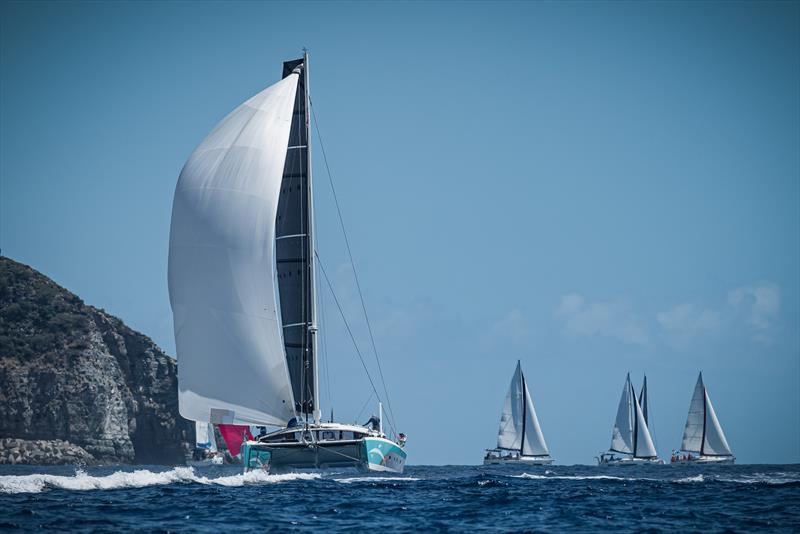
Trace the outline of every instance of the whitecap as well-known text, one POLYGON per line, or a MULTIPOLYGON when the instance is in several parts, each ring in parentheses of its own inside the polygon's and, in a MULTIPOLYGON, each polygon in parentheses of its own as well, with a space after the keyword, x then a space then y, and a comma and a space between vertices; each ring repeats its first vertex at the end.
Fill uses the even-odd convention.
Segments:
POLYGON ((369 476, 364 476, 362 477, 355 477, 339 479, 333 479, 337 482, 343 483, 376 482, 405 482, 418 481, 420 478, 408 477, 377 476, 373 477, 369 476))
POLYGON ((705 479, 702 473, 697 475, 681 478, 674 480, 671 482, 684 484, 685 483, 696 483, 705 482, 705 479))
POLYGON ((66 476, 46 474, 16 475, 0 476, 0 493, 37 493, 49 488, 76 491, 121 489, 126 488, 141 488, 151 486, 181 483, 196 483, 210 485, 218 485, 231 487, 249 484, 278 483, 296 480, 312 480, 320 477, 320 474, 308 473, 292 473, 271 475, 261 471, 252 471, 235 475, 215 477, 198 476, 192 467, 178 467, 165 471, 136 470, 130 471, 119 471, 103 476, 93 476, 80 469, 72 476, 66 476))
POLYGON ((526 473, 524 473, 517 475, 509 475, 513 478, 518 478, 538 480, 606 480, 625 481, 648 480, 652 480, 654 479, 638 478, 628 478, 606 475, 591 475, 581 476, 575 475, 571 476, 567 475, 542 475, 526 473))

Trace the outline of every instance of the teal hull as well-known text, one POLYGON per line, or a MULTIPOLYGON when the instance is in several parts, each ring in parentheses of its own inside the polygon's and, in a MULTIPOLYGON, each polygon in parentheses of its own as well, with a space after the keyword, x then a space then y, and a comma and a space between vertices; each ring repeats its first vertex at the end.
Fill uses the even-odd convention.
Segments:
POLYGON ((241 455, 246 470, 258 469, 270 472, 290 471, 296 469, 319 469, 349 467, 355 467, 371 471, 402 473, 406 461, 407 453, 397 444, 387 439, 375 437, 366 437, 356 441, 345 441, 321 443, 317 446, 309 446, 303 443, 280 445, 251 442, 247 442, 242 445, 241 455))

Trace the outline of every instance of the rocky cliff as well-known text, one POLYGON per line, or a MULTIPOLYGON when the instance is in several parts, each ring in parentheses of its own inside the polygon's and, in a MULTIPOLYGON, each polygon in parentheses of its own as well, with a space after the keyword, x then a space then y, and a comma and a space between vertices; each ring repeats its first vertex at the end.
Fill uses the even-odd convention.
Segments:
POLYGON ((178 415, 177 364, 147 337, 129 328, 117 318, 86 304, 78 297, 28 266, 0 257, 0 463, 146 463, 181 464, 194 438, 194 426, 178 415))

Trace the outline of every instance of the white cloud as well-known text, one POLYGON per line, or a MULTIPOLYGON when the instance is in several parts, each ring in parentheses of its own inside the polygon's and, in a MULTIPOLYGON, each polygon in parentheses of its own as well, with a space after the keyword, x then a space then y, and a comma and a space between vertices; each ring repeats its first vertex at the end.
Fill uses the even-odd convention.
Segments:
POLYGON ((734 289, 728 293, 728 305, 738 314, 742 314, 746 322, 753 331, 753 339, 760 342, 770 342, 773 338, 775 323, 780 311, 780 288, 772 282, 760 282, 734 289))
POLYGON ((607 302, 587 302, 582 295, 574 293, 562 296, 560 303, 554 314, 564 321, 564 329, 567 334, 577 337, 584 336, 603 336, 615 338, 627 343, 643 345, 649 343, 649 333, 645 321, 634 312, 629 302, 623 299, 607 302))
POLYGON ((517 343, 521 343, 527 340, 529 335, 529 328, 527 320, 519 310, 515 309, 493 324, 491 328, 491 335, 494 336, 508 338, 517 343))
POLYGON ((680 345, 684 345, 697 336, 710 332, 718 328, 721 322, 720 315, 717 311, 702 308, 692 303, 684 303, 675 306, 668 310, 656 314, 657 321, 665 330, 671 334, 673 341, 680 345))

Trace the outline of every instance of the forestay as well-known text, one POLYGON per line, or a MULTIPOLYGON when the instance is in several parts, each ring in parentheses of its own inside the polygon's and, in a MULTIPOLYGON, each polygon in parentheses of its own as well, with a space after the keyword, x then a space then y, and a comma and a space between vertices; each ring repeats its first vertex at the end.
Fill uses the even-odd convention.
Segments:
POLYGON ((188 419, 215 423, 284 425, 296 413, 284 349, 275 278, 275 221, 299 75, 291 75, 251 98, 223 119, 193 153, 183 168, 175 192, 171 224, 168 275, 178 360, 179 404, 181 415, 188 419))

